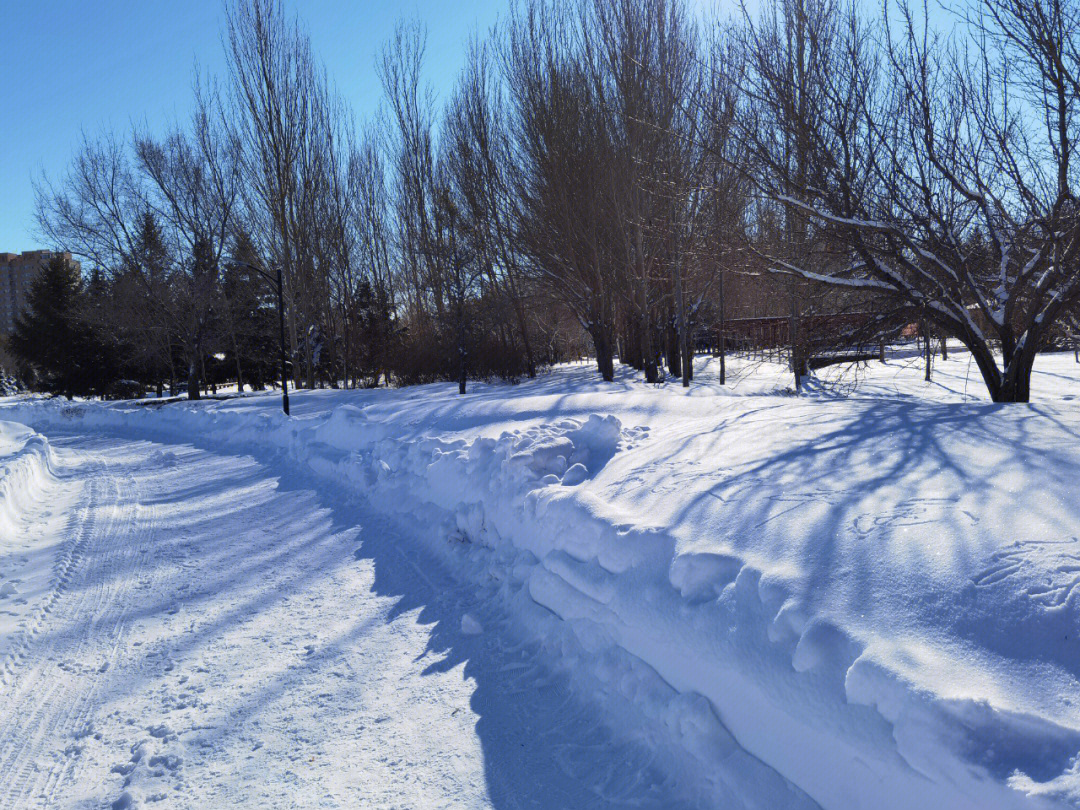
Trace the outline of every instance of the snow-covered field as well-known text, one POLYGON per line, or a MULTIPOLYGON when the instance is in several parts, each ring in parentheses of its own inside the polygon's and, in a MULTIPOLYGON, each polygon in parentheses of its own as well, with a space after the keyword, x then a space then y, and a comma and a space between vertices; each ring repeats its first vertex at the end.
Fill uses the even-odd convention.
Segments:
POLYGON ((1080 806, 1080 371, 1069 353, 1038 358, 1031 405, 991 405, 966 353, 954 350, 926 385, 920 361, 902 352, 854 371, 825 370, 796 398, 781 367, 733 360, 727 387, 716 385, 716 361, 701 357, 693 388, 646 386, 627 373, 605 385, 588 365, 569 365, 518 386, 477 385, 463 398, 451 384, 397 390, 297 392, 287 420, 273 395, 168 406, 0 400, 0 772, 0 807, 137 806, 159 798, 176 807, 665 807, 986 808, 1080 806))

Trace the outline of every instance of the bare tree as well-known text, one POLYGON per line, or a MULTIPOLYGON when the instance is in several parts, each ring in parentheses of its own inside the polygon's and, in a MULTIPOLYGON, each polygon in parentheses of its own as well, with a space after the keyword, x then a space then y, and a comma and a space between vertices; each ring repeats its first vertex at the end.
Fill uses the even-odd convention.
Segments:
POLYGON ((609 200, 627 270, 624 287, 626 300, 635 322, 641 361, 647 382, 658 381, 654 337, 659 331, 658 318, 663 297, 671 296, 678 321, 684 314, 673 287, 680 283, 671 270, 682 267, 683 259, 671 252, 683 243, 677 232, 687 222, 672 205, 674 185, 690 176, 681 162, 687 158, 680 144, 687 138, 687 99, 698 79, 697 39, 680 0, 662 0, 602 2, 594 0, 583 7, 580 25, 584 56, 614 148, 614 171, 609 173, 609 200))
POLYGON ((198 400, 201 371, 206 347, 214 327, 214 308, 220 292, 219 284, 222 259, 234 228, 234 215, 240 197, 241 169, 237 144, 221 124, 213 96, 204 94, 197 87, 195 111, 190 136, 178 129, 160 141, 144 134, 134 136, 134 146, 138 168, 146 179, 146 204, 159 221, 167 225, 167 237, 173 245, 180 272, 174 274, 175 293, 172 308, 188 366, 188 397, 198 400))
POLYGON ((316 211, 325 187, 327 106, 333 103, 325 75, 315 65, 308 37, 296 20, 288 21, 278 0, 239 0, 227 8, 227 42, 233 105, 231 120, 237 138, 243 148, 247 226, 257 240, 260 254, 282 267, 289 315, 289 339, 294 360, 303 359, 303 365, 294 362, 294 379, 313 385, 315 373, 316 336, 319 317, 326 307, 326 275, 318 269, 317 244, 321 220, 316 211))
POLYGON ((70 171, 56 184, 43 177, 36 185, 37 218, 42 235, 52 244, 61 245, 109 275, 113 282, 114 306, 107 311, 113 331, 133 338, 125 342, 132 352, 128 362, 153 366, 156 374, 168 375, 171 389, 176 386, 172 357, 172 342, 176 332, 173 282, 176 257, 146 199, 145 177, 132 163, 126 142, 111 134, 94 141, 84 137, 82 147, 75 157, 70 171))
POLYGON ((490 284, 498 299, 506 300, 525 356, 526 372, 530 378, 536 376, 536 362, 526 313, 525 288, 520 251, 513 237, 513 203, 511 174, 514 170, 509 157, 508 135, 501 113, 505 100, 493 75, 488 46, 475 41, 471 44, 459 87, 451 106, 453 143, 446 145, 458 155, 458 186, 467 205, 478 237, 483 239, 482 251, 490 274, 490 284))
MULTIPOLYGON (((863 70, 868 61, 864 53, 853 54, 858 59, 850 69, 845 65, 844 12, 833 0, 779 0, 765 7, 755 22, 744 9, 745 25, 734 34, 744 44, 746 69, 741 76, 741 113, 736 119, 738 135, 742 138, 746 170, 763 194, 758 207, 772 205, 784 231, 779 253, 770 250, 768 258, 775 261, 774 270, 797 264, 810 274, 820 274, 823 265, 822 242, 825 235, 804 209, 788 202, 802 190, 819 187, 822 168, 832 158, 821 153, 838 147, 837 128, 844 134, 852 108, 844 106, 846 70, 863 70)), ((797 391, 806 372, 807 353, 806 336, 802 334, 801 311, 807 291, 799 273, 790 273, 788 281, 790 359, 797 391)))
POLYGON ((357 355, 355 363, 357 370, 372 375, 374 385, 378 385, 381 374, 389 385, 390 351, 393 340, 391 314, 396 309, 395 280, 391 257, 392 250, 391 213, 382 156, 377 143, 377 132, 369 130, 349 158, 349 192, 352 202, 349 210, 352 218, 351 229, 357 253, 354 298, 359 306, 365 283, 377 316, 368 323, 355 325, 366 329, 365 345, 357 345, 359 341, 351 341, 351 348, 357 355))
POLYGON ((413 329, 427 330, 432 328, 431 317, 442 317, 445 298, 442 289, 442 278, 433 264, 434 255, 422 248, 433 243, 431 215, 435 158, 432 133, 435 119, 434 102, 430 91, 420 83, 427 33, 417 24, 401 24, 385 50, 377 67, 391 111, 385 137, 392 162, 393 194, 399 252, 405 283, 406 304, 413 329))
POLYGON ((748 191, 744 167, 746 158, 743 144, 737 136, 737 117, 741 105, 740 91, 746 56, 742 41, 733 38, 731 28, 717 31, 710 43, 706 89, 698 97, 702 161, 702 183, 707 192, 701 214, 705 221, 699 246, 703 265, 712 270, 711 279, 715 285, 715 316, 718 324, 719 382, 726 385, 727 342, 725 320, 729 304, 729 287, 726 276, 732 271, 742 272, 745 255, 748 191))
POLYGON ((614 148, 595 86, 582 60, 573 53, 571 23, 565 9, 551 9, 531 2, 512 20, 506 32, 503 61, 513 113, 510 159, 517 170, 514 185, 515 233, 527 272, 571 310, 592 339, 600 375, 607 381, 614 379, 615 304, 618 284, 610 196, 610 180, 614 165, 614 148))
POLYGON ((874 299, 879 322, 924 319, 969 348, 994 402, 1027 401, 1033 358, 1054 324, 1080 296, 1077 254, 1080 249, 1080 221, 1072 189, 1075 171, 1071 157, 1075 137, 1075 6, 1052 1, 1021 4, 984 0, 973 7, 965 32, 980 35, 976 49, 966 51, 931 33, 906 5, 889 6, 879 20, 866 21, 853 9, 809 29, 808 49, 830 81, 821 82, 805 114, 787 116, 793 102, 791 82, 764 82, 772 76, 756 64, 749 103, 807 156, 805 171, 792 171, 778 143, 750 127, 763 119, 747 117, 740 133, 751 148, 748 170, 763 195, 830 250, 768 256, 774 270, 874 299))

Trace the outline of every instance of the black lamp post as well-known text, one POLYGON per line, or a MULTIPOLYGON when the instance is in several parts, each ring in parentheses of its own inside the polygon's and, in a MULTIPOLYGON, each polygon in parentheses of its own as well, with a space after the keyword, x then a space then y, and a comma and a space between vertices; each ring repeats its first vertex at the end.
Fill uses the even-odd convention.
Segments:
POLYGON ((279 348, 280 352, 281 374, 283 397, 282 403, 283 411, 287 417, 290 413, 288 390, 288 379, 285 340, 285 329, 282 270, 279 263, 277 269, 277 285, 280 339, 279 348))
POLYGON ((284 414, 288 416, 290 412, 288 389, 288 380, 283 293, 283 283, 281 266, 278 264, 276 279, 272 278, 264 269, 248 262, 234 259, 233 263, 247 267, 253 270, 276 285, 277 297, 277 307, 279 315, 280 339, 279 347, 280 353, 282 395, 282 405, 284 414))

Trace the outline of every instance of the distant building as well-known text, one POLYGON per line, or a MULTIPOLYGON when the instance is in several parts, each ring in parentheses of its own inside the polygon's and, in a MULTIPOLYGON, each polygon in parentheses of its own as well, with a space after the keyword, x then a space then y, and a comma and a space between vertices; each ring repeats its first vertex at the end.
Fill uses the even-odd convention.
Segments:
POLYGON ((16 319, 24 307, 31 284, 46 263, 58 255, 77 269, 81 269, 80 263, 72 258, 71 252, 58 253, 46 250, 37 251, 25 251, 20 254, 10 253, 0 253, 0 334, 8 334, 13 331, 16 319))

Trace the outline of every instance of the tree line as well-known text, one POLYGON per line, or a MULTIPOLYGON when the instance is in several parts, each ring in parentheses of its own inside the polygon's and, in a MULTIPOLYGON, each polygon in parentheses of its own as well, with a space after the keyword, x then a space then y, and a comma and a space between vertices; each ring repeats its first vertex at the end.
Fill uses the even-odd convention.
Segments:
MULTIPOLYGON (((454 89, 441 103, 424 82, 425 35, 421 25, 403 23, 374 63, 386 96, 379 112, 361 124, 335 91, 302 26, 274 0, 235 0, 226 6, 227 74, 195 77, 192 119, 162 135, 140 130, 86 140, 65 176, 37 187, 38 221, 49 241, 86 259, 88 277, 68 280, 72 328, 88 352, 82 392, 102 393, 118 378, 198 397, 205 386, 227 378, 259 389, 274 380, 278 345, 278 278, 284 307, 285 349, 293 386, 368 386, 450 380, 533 377, 548 364, 589 352, 604 380, 613 380, 616 357, 654 383, 666 374, 692 381, 695 335, 731 316, 785 316, 796 386, 812 353, 828 346, 880 342, 915 321, 968 347, 994 401, 1027 401, 1034 354, 1073 335, 1080 310, 1080 209, 1075 198, 1080 5, 1076 0, 973 0, 947 19, 897 0, 875 6, 842 0, 767 0, 757 13, 741 8, 724 20, 702 20, 681 0, 518 0, 489 35, 472 39, 454 89), (815 314, 860 313, 839 332, 822 332, 815 314)), ((26 317, 12 347, 45 380, 48 367, 26 317)))

